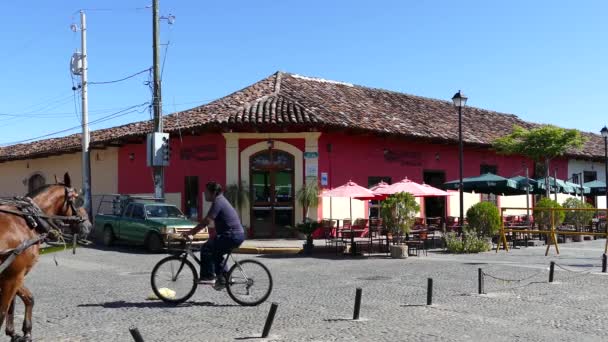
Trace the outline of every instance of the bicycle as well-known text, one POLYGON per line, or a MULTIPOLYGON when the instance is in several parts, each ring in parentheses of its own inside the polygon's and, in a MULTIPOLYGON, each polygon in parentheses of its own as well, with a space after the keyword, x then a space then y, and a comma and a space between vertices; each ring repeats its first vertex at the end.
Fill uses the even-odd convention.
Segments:
MULTIPOLYGON (((166 303, 173 304, 179 304, 185 302, 195 293, 198 286, 198 275, 195 267, 188 257, 189 256, 195 260, 198 266, 201 262, 192 250, 192 241, 187 241, 183 250, 178 250, 178 254, 169 256, 159 261, 154 267, 151 274, 151 283, 152 289, 156 296, 166 303)), ((228 295, 237 303, 243 306, 255 306, 264 302, 270 295, 273 286, 273 282, 271 274, 267 267, 257 260, 249 259, 237 260, 230 251, 224 258, 222 265, 223 268, 231 258, 234 263, 225 276, 225 285, 228 295)))

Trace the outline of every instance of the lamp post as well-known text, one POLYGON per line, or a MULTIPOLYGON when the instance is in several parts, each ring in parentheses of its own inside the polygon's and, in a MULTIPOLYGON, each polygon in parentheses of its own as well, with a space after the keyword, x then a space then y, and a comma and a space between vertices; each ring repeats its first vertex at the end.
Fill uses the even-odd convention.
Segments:
POLYGON ((458 121, 459 143, 459 199, 460 211, 459 224, 462 230, 464 226, 463 187, 463 150, 462 127, 462 108, 466 105, 467 97, 459 90, 452 98, 453 103, 454 107, 458 109, 458 121))
MULTIPOLYGON (((608 208, 608 127, 604 126, 601 130, 601 134, 604 139, 605 155, 605 161, 604 159, 605 165, 605 180, 606 186, 605 190, 606 202, 607 210, 608 208)), ((606 213, 607 215, 605 216, 608 216, 608 209, 606 213)))

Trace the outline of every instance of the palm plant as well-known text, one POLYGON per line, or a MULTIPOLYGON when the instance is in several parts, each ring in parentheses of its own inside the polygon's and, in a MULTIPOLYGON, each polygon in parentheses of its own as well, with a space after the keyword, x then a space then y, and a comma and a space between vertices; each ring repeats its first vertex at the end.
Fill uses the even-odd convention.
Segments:
POLYGON ((231 184, 227 186, 224 192, 224 195, 229 202, 236 208, 239 213, 239 218, 242 219, 241 214, 242 209, 248 204, 250 195, 248 189, 246 182, 241 182, 237 184, 231 184))
POLYGON ((308 221, 308 214, 310 208, 316 208, 319 203, 319 194, 320 190, 317 182, 308 182, 301 188, 297 191, 296 196, 297 201, 301 205, 304 210, 305 214, 305 222, 308 221))

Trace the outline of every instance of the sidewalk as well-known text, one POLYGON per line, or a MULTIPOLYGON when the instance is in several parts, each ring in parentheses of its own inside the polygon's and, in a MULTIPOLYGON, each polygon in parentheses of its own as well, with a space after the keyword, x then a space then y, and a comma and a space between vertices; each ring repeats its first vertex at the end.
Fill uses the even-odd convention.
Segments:
POLYGON ((302 246, 305 242, 305 240, 293 239, 252 239, 248 240, 245 240, 241 246, 234 253, 251 254, 299 254, 302 250, 302 246))

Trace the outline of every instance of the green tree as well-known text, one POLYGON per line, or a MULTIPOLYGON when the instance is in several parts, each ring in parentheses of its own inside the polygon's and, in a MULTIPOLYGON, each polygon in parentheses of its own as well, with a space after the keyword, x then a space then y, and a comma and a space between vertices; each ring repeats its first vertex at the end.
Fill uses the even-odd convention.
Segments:
POLYGON ((480 202, 469 208, 466 214, 469 228, 473 230, 479 237, 491 237, 495 235, 500 228, 501 222, 499 210, 493 203, 487 202, 480 202))
POLYGON ((408 233, 415 222, 415 217, 420 208, 415 199, 410 193, 400 192, 402 193, 397 193, 390 196, 382 202, 381 209, 381 216, 386 227, 400 236, 408 233))
POLYGON ((537 162, 544 162, 546 173, 545 177, 546 197, 550 196, 549 178, 550 162, 553 158, 561 156, 569 150, 577 150, 583 147, 585 139, 579 131, 572 129, 565 129, 551 125, 544 125, 529 130, 519 126, 514 126, 512 133, 503 137, 496 139, 493 143, 493 147, 498 153, 507 154, 517 154, 525 156, 537 162))

